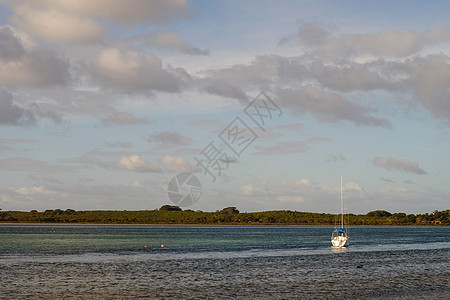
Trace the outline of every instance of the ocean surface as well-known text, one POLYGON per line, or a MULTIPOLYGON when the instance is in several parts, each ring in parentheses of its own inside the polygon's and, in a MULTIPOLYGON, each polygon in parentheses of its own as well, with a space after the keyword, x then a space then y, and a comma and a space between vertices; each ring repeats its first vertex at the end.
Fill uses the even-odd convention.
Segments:
POLYGON ((0 224, 0 299, 248 299, 450 299, 450 227, 350 227, 350 246, 346 249, 332 249, 330 239, 333 227, 269 226, 187 226, 141 225, 9 225, 0 224))

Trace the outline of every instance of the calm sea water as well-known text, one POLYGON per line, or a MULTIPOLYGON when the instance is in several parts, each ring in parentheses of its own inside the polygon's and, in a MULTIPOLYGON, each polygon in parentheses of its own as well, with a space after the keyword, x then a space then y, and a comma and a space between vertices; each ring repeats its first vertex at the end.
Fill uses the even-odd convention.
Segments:
POLYGON ((203 226, 119 225, 0 225, 0 299, 225 299, 229 298, 252 299, 450 299, 450 227, 358 227, 350 229, 350 248, 337 251, 329 246, 332 227, 220 226, 203 226))

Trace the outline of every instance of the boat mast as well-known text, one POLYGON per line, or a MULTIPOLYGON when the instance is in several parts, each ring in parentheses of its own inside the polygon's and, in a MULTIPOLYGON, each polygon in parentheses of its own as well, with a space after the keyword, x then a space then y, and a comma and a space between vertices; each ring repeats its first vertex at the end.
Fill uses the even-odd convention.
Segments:
POLYGON ((343 218, 344 220, 343 213, 343 187, 342 172, 341 174, 341 188, 340 186, 341 191, 340 195, 341 201, 341 228, 343 228, 344 224, 343 218))

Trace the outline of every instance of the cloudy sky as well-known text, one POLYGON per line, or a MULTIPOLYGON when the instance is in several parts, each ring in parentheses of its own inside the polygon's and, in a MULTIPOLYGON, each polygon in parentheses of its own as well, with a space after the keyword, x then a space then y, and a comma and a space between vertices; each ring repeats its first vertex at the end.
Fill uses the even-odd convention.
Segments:
POLYGON ((0 206, 3 210, 88 209, 154 209, 170 203, 167 193, 168 183, 174 175, 183 172, 193 173, 201 182, 203 190, 200 200, 189 208, 210 211, 233 205, 242 211, 284 209, 318 212, 335 212, 342 172, 344 177, 344 193, 351 213, 365 213, 379 208, 394 212, 421 213, 450 208, 450 25, 448 19, 450 1, 379 1, 368 3, 357 1, 290 1, 80 0, 0 0, 0 206))

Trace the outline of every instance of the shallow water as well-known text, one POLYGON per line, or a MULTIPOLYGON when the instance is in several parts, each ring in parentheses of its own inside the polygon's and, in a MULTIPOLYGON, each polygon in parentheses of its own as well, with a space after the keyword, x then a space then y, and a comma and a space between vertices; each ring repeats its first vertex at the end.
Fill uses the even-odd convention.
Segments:
POLYGON ((216 226, 172 226, 150 225, 146 226, 72 225, 0 225, 0 299, 46 299, 50 298, 97 299, 134 299, 138 298, 161 299, 219 299, 223 298, 282 299, 332 299, 336 297, 350 299, 450 299, 450 227, 357 227, 350 230, 350 248, 341 250, 331 249, 330 238, 332 227, 216 226))

